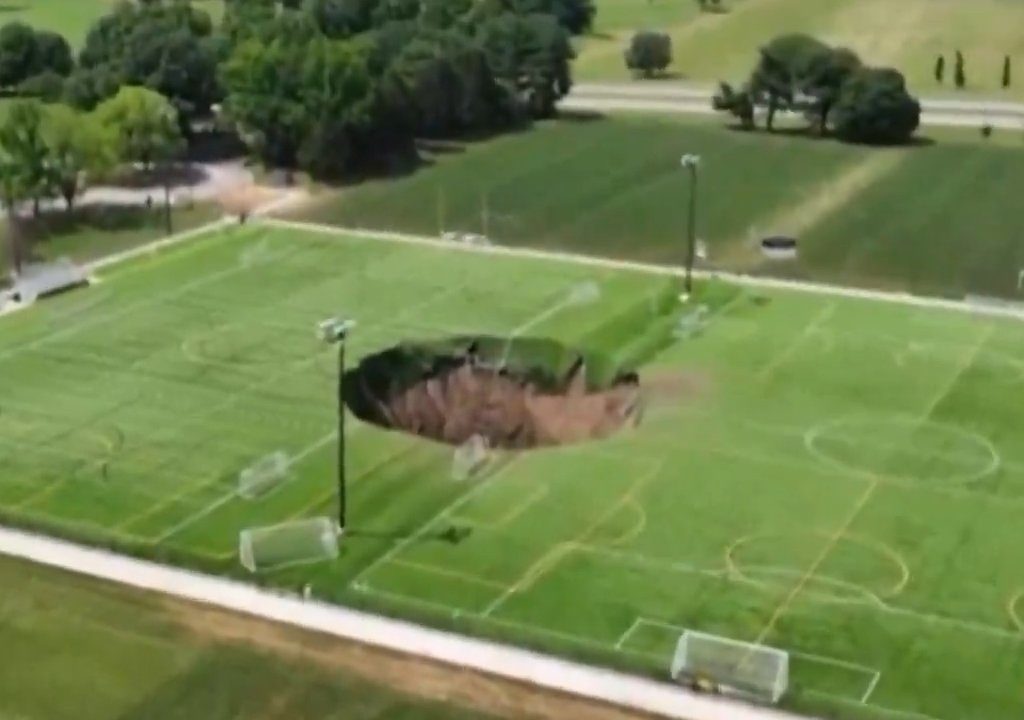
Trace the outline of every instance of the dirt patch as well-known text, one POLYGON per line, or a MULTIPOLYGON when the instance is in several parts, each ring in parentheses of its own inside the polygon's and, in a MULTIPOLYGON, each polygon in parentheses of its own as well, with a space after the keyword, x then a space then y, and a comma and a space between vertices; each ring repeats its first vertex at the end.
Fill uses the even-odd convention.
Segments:
POLYGON ((633 720, 649 716, 495 677, 464 668, 450 666, 408 655, 404 655, 181 601, 165 597, 163 603, 172 619, 198 637, 210 642, 248 645, 292 660, 313 663, 327 669, 345 672, 410 695, 514 719, 563 720, 567 718, 586 718, 590 720, 633 720))
POLYGON ((571 350, 549 340, 468 337, 436 342, 404 344, 369 357, 346 376, 346 402, 355 415, 368 422, 457 445, 480 435, 490 447, 517 449, 579 442, 608 436, 639 421, 642 403, 638 374, 616 367, 607 359, 571 350))

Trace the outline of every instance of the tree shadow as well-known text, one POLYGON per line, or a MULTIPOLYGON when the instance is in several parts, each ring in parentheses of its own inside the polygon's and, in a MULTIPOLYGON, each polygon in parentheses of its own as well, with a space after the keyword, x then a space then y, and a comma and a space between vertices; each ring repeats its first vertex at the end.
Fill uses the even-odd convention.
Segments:
POLYGON ((604 113, 597 110, 575 109, 568 109, 566 110, 559 110, 555 120, 559 122, 570 123, 588 123, 606 120, 608 116, 604 113))
POLYGON ((24 3, 0 3, 0 13, 12 13, 27 11, 30 7, 24 3))
POLYGON ((443 530, 426 534, 422 533, 396 530, 392 531, 351 528, 344 530, 347 536, 360 538, 425 543, 442 542, 448 544, 457 545, 472 536, 473 528, 466 525, 458 525, 453 523, 443 530))
POLYGON ((108 179, 106 184, 115 187, 125 189, 141 189, 167 186, 172 188, 196 186, 207 179, 207 173, 201 166, 191 163, 174 163, 155 166, 148 168, 131 168, 108 179))

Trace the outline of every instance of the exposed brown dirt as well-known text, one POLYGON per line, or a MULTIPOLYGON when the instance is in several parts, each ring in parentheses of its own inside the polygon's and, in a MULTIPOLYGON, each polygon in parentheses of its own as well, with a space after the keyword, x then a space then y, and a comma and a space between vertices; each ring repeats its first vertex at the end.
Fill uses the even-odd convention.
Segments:
POLYGON ((585 369, 581 363, 575 367, 557 392, 542 389, 532 381, 500 369, 475 364, 472 360, 464 360, 443 367, 406 387, 397 387, 385 397, 376 396, 364 385, 362 395, 368 401, 364 407, 363 419, 451 444, 462 444, 475 435, 483 437, 491 447, 518 449, 572 443, 607 437, 623 427, 638 422, 642 402, 637 376, 625 376, 604 390, 588 390, 584 379, 585 369))
POLYGON ((444 702, 510 719, 563 720, 570 718, 593 720, 638 720, 649 716, 495 677, 465 668, 450 666, 409 655, 404 655, 178 600, 164 597, 163 603, 172 618, 184 628, 208 642, 244 644, 296 661, 311 662, 330 670, 342 671, 417 697, 444 702))

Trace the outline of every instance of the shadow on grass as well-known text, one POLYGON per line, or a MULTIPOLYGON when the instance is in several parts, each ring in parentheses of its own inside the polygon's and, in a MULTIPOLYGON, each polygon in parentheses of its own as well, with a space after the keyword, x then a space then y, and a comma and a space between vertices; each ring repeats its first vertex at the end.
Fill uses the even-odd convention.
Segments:
POLYGON ((904 148, 927 147, 934 146, 938 142, 931 137, 914 135, 907 142, 886 144, 880 143, 857 143, 840 140, 831 130, 823 134, 814 126, 781 126, 769 131, 763 126, 749 127, 737 122, 732 121, 724 123, 723 127, 729 131, 737 133, 753 135, 764 135, 770 137, 792 138, 810 141, 829 141, 867 148, 904 148))
POLYGON ((474 530, 470 526, 451 524, 447 528, 433 533, 419 534, 417 532, 376 530, 345 529, 347 536, 361 538, 426 543, 439 542, 456 545, 469 538, 474 530))

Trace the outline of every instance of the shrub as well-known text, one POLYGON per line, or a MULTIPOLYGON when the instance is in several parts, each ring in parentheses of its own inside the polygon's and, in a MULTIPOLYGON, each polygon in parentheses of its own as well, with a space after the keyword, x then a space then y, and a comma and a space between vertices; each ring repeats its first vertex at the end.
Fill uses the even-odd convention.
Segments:
POLYGON ((63 98, 65 82, 63 77, 52 71, 46 71, 27 79, 18 85, 17 90, 21 96, 37 98, 46 102, 56 102, 63 98))
POLYGON ((918 127, 920 119, 920 104, 908 94, 903 76, 898 71, 891 69, 863 68, 855 72, 844 84, 833 112, 833 120, 836 134, 842 141, 875 144, 897 144, 906 142, 918 127))
POLYGON ((648 78, 664 71, 672 61, 671 37, 664 33, 644 31, 634 34, 629 47, 625 53, 625 61, 627 68, 638 74, 648 78))

